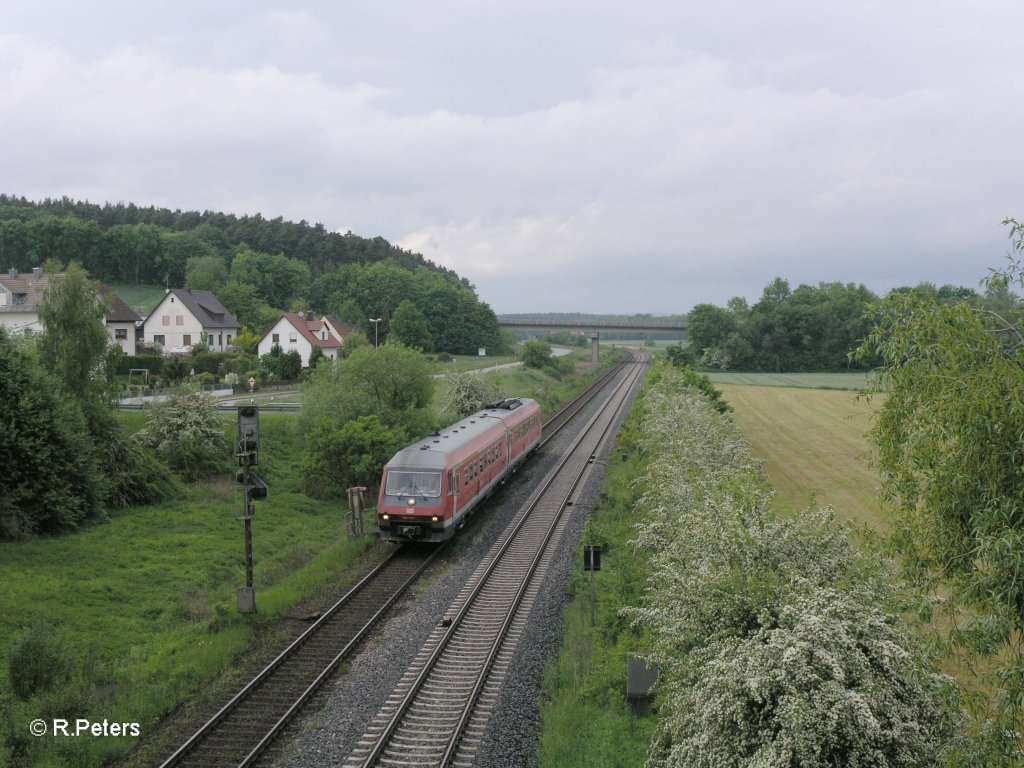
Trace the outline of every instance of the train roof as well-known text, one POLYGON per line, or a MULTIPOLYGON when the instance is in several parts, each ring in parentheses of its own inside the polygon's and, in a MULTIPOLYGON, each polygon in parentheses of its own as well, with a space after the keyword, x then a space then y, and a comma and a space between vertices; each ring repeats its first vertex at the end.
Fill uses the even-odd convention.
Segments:
POLYGON ((508 426, 518 423, 521 419, 519 415, 533 411, 529 406, 535 405, 535 401, 529 398, 511 398, 489 404, 483 409, 397 452, 387 465, 411 469, 441 469, 445 466, 447 456, 468 445, 494 427, 496 421, 508 426))

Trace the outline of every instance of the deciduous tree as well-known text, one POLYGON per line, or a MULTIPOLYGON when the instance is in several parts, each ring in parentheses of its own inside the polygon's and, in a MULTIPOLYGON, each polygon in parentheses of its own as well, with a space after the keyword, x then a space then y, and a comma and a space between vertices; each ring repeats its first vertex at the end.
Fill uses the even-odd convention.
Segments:
MULTIPOLYGON (((63 270, 63 277, 52 274, 39 307, 39 314, 44 330, 39 340, 40 355, 43 363, 63 384, 67 391, 83 403, 94 401, 101 392, 104 383, 99 370, 104 358, 109 340, 105 324, 108 307, 98 289, 98 284, 90 280, 86 272, 80 265, 73 263, 63 270)), ((56 265, 48 263, 47 270, 54 270, 56 265)))
POLYGON ((444 411, 449 421, 456 421, 466 417, 482 408, 485 404, 493 402, 498 399, 499 395, 496 389, 487 378, 479 374, 467 373, 454 373, 447 376, 446 382, 448 387, 444 404, 444 411))
POLYGON ((368 415, 345 423, 339 426, 323 421, 309 434, 304 470, 307 486, 315 492, 322 489, 325 479, 337 489, 342 491, 354 485, 363 485, 369 488, 378 486, 384 465, 403 444, 403 438, 388 428, 375 415, 368 415))
POLYGON ((406 299, 399 304, 391 318, 389 329, 392 338, 407 346, 425 351, 431 351, 431 337, 429 328, 425 317, 411 300, 406 299))
POLYGON ((230 453, 223 421, 211 396, 193 390, 187 390, 183 393, 174 395, 166 401, 147 406, 147 424, 135 437, 138 443, 151 450, 171 467, 184 480, 195 480, 226 468, 230 453))
POLYGON ((101 503, 105 489, 101 467, 88 425, 77 400, 68 396, 61 383, 46 372, 28 349, 21 349, 0 328, 0 464, 3 474, 3 492, 0 496, 0 538, 15 538, 42 533, 54 533, 77 526, 101 513, 101 503))
POLYGON ((552 351, 550 345, 540 340, 534 339, 528 341, 523 344, 520 350, 519 356, 525 366, 539 369, 545 367, 550 361, 552 351))
MULTIPOLYGON (((967 762, 1010 765, 1022 746, 1024 716, 1024 532, 1024 336, 1016 322, 972 302, 944 303, 916 292, 890 294, 879 308, 876 326, 859 352, 879 355, 883 362, 873 390, 886 393, 872 431, 885 492, 896 512, 893 540, 910 584, 918 590, 921 614, 927 619, 936 606, 947 615, 951 629, 943 635, 950 651, 961 655, 962 664, 984 659, 993 693, 972 698, 984 738, 967 762)), ((989 278, 989 286, 1024 285, 1021 261, 1012 259, 1008 269, 989 278)), ((1015 254, 1024 252, 1022 226, 1010 221, 1015 254)))

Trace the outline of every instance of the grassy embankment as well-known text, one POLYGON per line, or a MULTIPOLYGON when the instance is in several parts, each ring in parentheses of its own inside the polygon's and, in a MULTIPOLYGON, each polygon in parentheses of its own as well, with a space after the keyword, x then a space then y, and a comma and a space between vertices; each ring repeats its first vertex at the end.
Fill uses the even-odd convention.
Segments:
POLYGON ((546 673, 544 702, 542 706, 543 726, 539 756, 540 765, 552 768, 583 768, 591 766, 643 766, 655 721, 653 716, 637 717, 625 700, 627 654, 645 649, 644 639, 618 613, 620 607, 639 603, 644 577, 644 564, 627 543, 634 535, 635 507, 638 490, 632 480, 642 471, 642 461, 634 442, 643 407, 641 397, 637 399, 618 436, 606 470, 602 502, 588 521, 583 542, 604 544, 601 572, 595 575, 597 601, 593 627, 589 578, 580 569, 574 570, 573 599, 565 613, 562 652, 546 673))
MULTIPOLYGON (((260 470, 272 489, 267 500, 258 504, 253 525, 258 616, 244 617, 235 612, 234 589, 244 583, 242 523, 236 519, 236 497, 231 476, 183 487, 181 497, 161 505, 125 510, 108 521, 67 536, 0 544, 0 577, 6 585, 0 597, 0 647, 9 648, 26 626, 41 621, 54 627, 75 680, 64 699, 42 705, 58 709, 44 714, 38 702, 14 705, 10 733, 17 740, 27 736, 27 722, 38 715, 140 723, 143 737, 149 733, 159 717, 198 692, 210 680, 230 670, 234 658, 246 648, 267 621, 284 615, 292 605, 346 566, 371 543, 369 538, 351 539, 345 535, 345 520, 338 501, 316 501, 303 494, 296 460, 303 444, 295 420, 280 414, 262 415, 262 446, 260 470)), ((31 763, 98 764, 132 746, 133 738, 84 738, 30 745, 31 763)), ((7 663, 0 670, 0 688, 6 687, 7 663)), ((126 414, 135 423, 141 414, 126 414)))
POLYGON ((871 377, 870 372, 808 373, 754 373, 710 371, 704 373, 717 385, 747 385, 753 387, 778 387, 860 391, 866 389, 871 377))
MULTIPOLYGON (((344 572, 375 539, 350 539, 345 532, 346 512, 340 500, 316 501, 301 493, 302 438, 293 415, 266 413, 261 418, 260 474, 271 485, 268 500, 258 503, 253 527, 258 616, 242 617, 235 610, 235 588, 244 583, 242 523, 237 520, 233 478, 228 474, 182 488, 182 497, 162 505, 124 510, 105 522, 66 536, 0 544, 0 576, 6 585, 0 597, 0 648, 9 649, 26 628, 40 621, 54 629, 74 678, 59 695, 26 703, 8 701, 6 732, 0 731, 9 748, 24 748, 23 764, 96 765, 125 753, 137 739, 87 738, 56 741, 32 740, 27 724, 38 715, 140 723, 143 739, 151 733, 159 718, 185 701, 197 701, 230 684, 238 674, 233 662, 255 639, 274 632, 273 620, 286 614, 300 600, 344 572)), ((582 375, 561 382, 541 372, 516 369, 493 374, 504 394, 536 397, 550 410, 569 399, 593 377, 582 375)), ((118 414, 130 432, 142 426, 144 414, 118 414)), ((8 690, 6 654, 0 669, 0 691, 8 690)), ((225 416, 225 429, 233 435, 233 418, 225 416)), ((9 756, 0 740, 0 765, 9 756)), ((443 395, 443 380, 437 381, 438 397, 443 395)))
MULTIPOLYGON (((544 724, 539 758, 541 766, 643 766, 655 717, 636 717, 625 704, 626 654, 644 648, 643 641, 617 614, 619 607, 638 604, 644 573, 627 542, 633 535, 634 505, 638 491, 632 481, 642 468, 631 444, 643 403, 638 400, 618 439, 618 446, 608 467, 604 491, 606 499, 588 523, 587 541, 609 544, 598 578, 598 625, 591 629, 589 586, 581 573, 576 573, 575 596, 565 615, 563 648, 559 660, 549 669, 545 689, 544 724)), ((778 493, 777 502, 781 510, 799 510, 810 503, 834 505, 839 519, 883 531, 886 516, 877 499, 878 476, 867 460, 870 446, 864 435, 876 405, 855 398, 852 392, 838 390, 863 387, 863 374, 808 374, 796 376, 798 388, 781 386, 776 375, 754 377, 758 384, 717 384, 735 410, 734 417, 757 456, 765 461, 765 472, 778 493), (831 389, 810 389, 811 382, 831 389)))

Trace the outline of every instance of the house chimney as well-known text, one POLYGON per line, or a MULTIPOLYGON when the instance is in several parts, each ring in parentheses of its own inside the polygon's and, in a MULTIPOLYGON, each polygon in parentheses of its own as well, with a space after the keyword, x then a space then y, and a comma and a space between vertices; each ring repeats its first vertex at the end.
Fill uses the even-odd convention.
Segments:
POLYGON ((9 271, 9 278, 12 279, 17 279, 18 275, 18 270, 12 267, 9 271))
POLYGON ((32 272, 33 276, 32 277, 32 281, 35 282, 42 278, 43 273, 43 269, 40 267, 33 267, 32 272))

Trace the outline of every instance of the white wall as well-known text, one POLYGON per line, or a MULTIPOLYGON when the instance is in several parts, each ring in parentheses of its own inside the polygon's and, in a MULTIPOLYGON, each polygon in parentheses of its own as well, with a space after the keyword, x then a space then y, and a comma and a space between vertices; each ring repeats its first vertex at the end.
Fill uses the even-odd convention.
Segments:
POLYGON ((192 346, 201 342, 202 326, 186 307, 169 292, 147 318, 144 328, 144 340, 148 343, 157 343, 157 337, 162 337, 162 347, 169 351, 192 346), (185 336, 189 337, 186 344, 185 336))
POLYGON ((198 319, 174 295, 167 293, 161 302, 146 319, 144 327, 144 341, 151 344, 156 342, 156 336, 163 336, 163 346, 165 350, 177 350, 202 343, 204 330, 207 334, 206 343, 212 351, 224 351, 233 341, 239 329, 211 328, 204 328, 198 319))
POLYGON ((282 317, 259 342, 257 350, 259 355, 269 354, 275 343, 273 339, 274 334, 278 335, 279 339, 276 343, 280 346, 283 354, 296 349, 302 358, 302 366, 307 368, 312 350, 312 345, 287 319, 282 317))
POLYGON ((0 314, 0 326, 8 329, 11 334, 18 336, 22 335, 26 329, 37 333, 42 332, 43 328, 36 312, 15 312, 5 311, 0 314))
POLYGON ((112 342, 119 345, 127 355, 136 355, 135 323, 112 323, 108 322, 106 326, 108 334, 112 342), (116 338, 116 329, 120 329, 125 331, 125 338, 121 339, 116 338))

